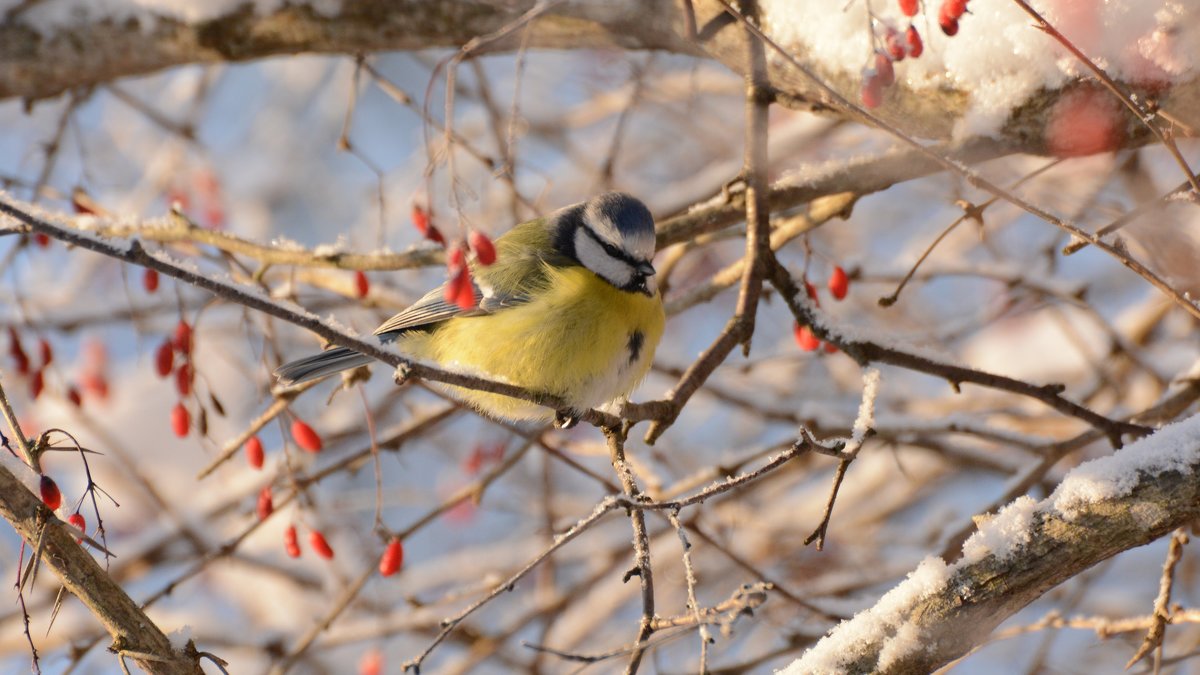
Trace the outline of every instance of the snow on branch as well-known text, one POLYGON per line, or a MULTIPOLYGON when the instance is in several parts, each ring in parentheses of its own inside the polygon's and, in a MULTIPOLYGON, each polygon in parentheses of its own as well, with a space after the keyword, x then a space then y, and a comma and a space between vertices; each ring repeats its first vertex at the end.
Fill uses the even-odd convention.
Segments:
MULTIPOLYGON (((55 96, 70 89, 106 83, 122 77, 145 74, 180 65, 248 60, 301 53, 361 54, 382 51, 458 47, 506 27, 531 9, 545 7, 529 38, 529 46, 549 48, 618 47, 691 50, 670 27, 669 1, 645 2, 562 3, 527 0, 500 3, 486 0, 311 0, 285 3, 268 0, 167 1, 148 3, 131 0, 48 0, 32 3, 19 0, 0 0, 0 99, 16 97, 33 100, 55 96)), ((480 51, 511 49, 524 37, 519 29, 501 41, 479 45, 480 51)))
POLYGON ((931 555, 874 606, 843 622, 783 672, 791 674, 812 673, 927 673, 963 655, 982 641, 998 624, 1058 584, 1119 552, 1149 543, 1200 516, 1200 414, 1168 426, 1110 456, 1088 462, 1070 471, 1052 495, 1039 502, 1027 497, 1018 498, 985 523, 963 546, 963 558, 951 565, 931 555))

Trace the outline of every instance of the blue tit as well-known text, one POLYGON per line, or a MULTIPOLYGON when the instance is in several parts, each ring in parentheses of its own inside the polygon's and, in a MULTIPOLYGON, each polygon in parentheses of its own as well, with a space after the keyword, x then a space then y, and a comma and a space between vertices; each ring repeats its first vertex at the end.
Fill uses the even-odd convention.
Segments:
MULTIPOLYGON (((402 354, 447 369, 509 383, 533 392, 556 395, 570 407, 556 418, 554 411, 521 399, 446 385, 447 392, 485 414, 508 420, 558 421, 569 425, 576 414, 627 397, 648 372, 666 320, 652 261, 656 245, 653 217, 645 205, 627 194, 611 192, 518 225, 496 240, 497 260, 487 267, 470 261, 477 307, 465 310, 445 299, 444 284, 385 322, 374 332, 382 342, 393 343, 402 354)), ((369 363, 371 358, 343 347, 281 365, 274 373, 283 385, 303 382, 369 363)))

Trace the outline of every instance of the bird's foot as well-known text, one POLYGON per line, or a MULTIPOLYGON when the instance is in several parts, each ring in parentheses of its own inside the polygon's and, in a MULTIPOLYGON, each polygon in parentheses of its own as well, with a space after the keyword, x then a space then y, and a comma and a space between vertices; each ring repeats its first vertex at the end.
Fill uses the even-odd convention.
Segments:
POLYGON ((558 429, 569 429, 577 425, 582 415, 579 411, 567 409, 568 410, 556 410, 554 420, 554 427, 558 429))

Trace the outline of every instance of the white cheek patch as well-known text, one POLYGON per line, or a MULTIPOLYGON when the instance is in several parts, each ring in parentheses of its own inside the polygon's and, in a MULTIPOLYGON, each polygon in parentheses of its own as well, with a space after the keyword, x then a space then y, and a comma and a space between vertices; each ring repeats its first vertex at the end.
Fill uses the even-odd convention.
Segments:
POLYGON ((631 283, 635 276, 635 271, 631 265, 608 254, 601 245, 590 237, 582 226, 575 230, 574 238, 575 252, 578 259, 586 268, 618 287, 624 287, 631 283))

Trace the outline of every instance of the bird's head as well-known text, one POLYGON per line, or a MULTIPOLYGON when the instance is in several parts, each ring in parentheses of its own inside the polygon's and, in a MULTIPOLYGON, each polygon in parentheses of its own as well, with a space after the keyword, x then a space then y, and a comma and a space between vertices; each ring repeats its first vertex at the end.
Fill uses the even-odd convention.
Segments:
POLYGON ((637 292, 653 297, 657 291, 656 273, 652 263, 656 245, 655 229, 652 215, 644 204, 632 196, 618 192, 608 192, 595 197, 577 207, 566 222, 565 234, 569 235, 569 253, 579 263, 616 287, 626 291, 637 292))

